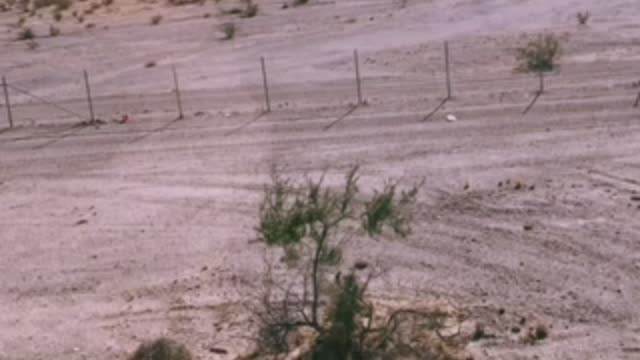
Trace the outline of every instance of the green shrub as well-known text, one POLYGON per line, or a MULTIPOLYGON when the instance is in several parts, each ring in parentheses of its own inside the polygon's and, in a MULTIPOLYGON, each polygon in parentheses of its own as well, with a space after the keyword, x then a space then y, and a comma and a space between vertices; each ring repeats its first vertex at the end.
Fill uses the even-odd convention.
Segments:
POLYGON ((560 56, 561 48, 559 39, 553 34, 542 34, 533 39, 528 41, 528 43, 524 46, 516 49, 516 55, 519 62, 519 70, 523 71, 540 72, 546 72, 554 70, 558 57, 560 56))

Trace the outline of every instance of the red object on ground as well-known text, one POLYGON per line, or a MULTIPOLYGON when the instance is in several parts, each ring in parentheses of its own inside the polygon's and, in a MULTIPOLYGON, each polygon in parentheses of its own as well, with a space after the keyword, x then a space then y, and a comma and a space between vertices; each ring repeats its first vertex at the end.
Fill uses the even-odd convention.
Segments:
POLYGON ((126 114, 122 116, 122 118, 121 122, 124 123, 128 122, 129 118, 127 114, 126 114))

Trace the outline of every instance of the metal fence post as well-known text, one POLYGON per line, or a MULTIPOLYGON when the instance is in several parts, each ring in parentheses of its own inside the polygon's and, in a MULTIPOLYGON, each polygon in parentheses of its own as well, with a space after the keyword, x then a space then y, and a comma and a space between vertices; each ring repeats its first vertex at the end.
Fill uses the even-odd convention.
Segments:
POLYGON ((447 95, 447 99, 451 99, 452 95, 451 86, 450 67, 449 50, 449 46, 448 41, 445 41, 444 43, 445 63, 446 79, 447 95))
POLYGON ((355 71, 357 90, 358 105, 362 105, 363 101, 362 100, 362 95, 361 82, 359 64, 359 60, 358 51, 354 49, 354 57, 355 71))
POLYGON ((177 73, 175 66, 176 65, 172 65, 172 70, 174 83, 176 94, 176 98, 178 109, 179 114, 178 119, 183 119, 184 117, 182 104, 181 99, 181 95, 180 91, 178 78, 177 73))
POLYGON ((263 85, 265 98, 266 108, 266 112, 271 112, 271 108, 269 91, 268 84, 266 66, 264 57, 260 58, 262 73, 263 81, 263 85))
POLYGON ((11 107, 9 96, 8 87, 7 82, 5 77, 3 75, 2 80, 2 84, 4 92, 5 102, 5 104, 7 108, 7 112, 9 124, 10 128, 13 128, 13 121, 11 107))
POLYGON ((90 85, 89 84, 89 78, 88 73, 85 69, 84 71, 84 75, 88 101, 90 114, 90 120, 91 124, 95 124, 96 120, 94 114, 90 85))

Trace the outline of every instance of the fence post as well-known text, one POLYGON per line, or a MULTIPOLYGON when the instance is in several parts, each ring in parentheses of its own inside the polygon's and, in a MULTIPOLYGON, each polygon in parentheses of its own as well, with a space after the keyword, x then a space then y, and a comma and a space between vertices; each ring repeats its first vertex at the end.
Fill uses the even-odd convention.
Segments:
POLYGON ((539 92, 541 95, 544 91, 544 74, 541 70, 539 73, 539 92))
POLYGON ((449 45, 448 41, 445 41, 444 44, 445 66, 446 75, 447 99, 447 100, 451 99, 452 95, 451 88, 450 67, 449 50, 449 45))
POLYGON ((13 121, 11 107, 9 96, 8 87, 7 82, 5 77, 3 75, 2 80, 2 84, 4 92, 5 102, 5 104, 7 108, 7 112, 9 124, 10 128, 13 128, 13 121))
POLYGON ((183 109, 181 101, 181 95, 180 91, 178 78, 177 73, 175 66, 176 65, 172 65, 172 69, 174 84, 176 94, 176 98, 178 109, 178 119, 182 119, 184 118, 183 109))
POLYGON ((263 85, 265 100, 266 108, 266 112, 271 112, 271 108, 269 92, 266 67, 265 62, 264 56, 260 58, 263 81, 263 85))
POLYGON ((354 57, 355 71, 357 90, 358 105, 362 105, 363 101, 362 100, 361 79, 360 77, 359 60, 358 51, 354 49, 354 57))
POLYGON ((91 124, 95 124, 95 119, 93 106, 91 92, 89 82, 89 78, 88 73, 85 69, 84 72, 84 76, 87 94, 88 104, 89 104, 90 116, 90 120, 91 124))

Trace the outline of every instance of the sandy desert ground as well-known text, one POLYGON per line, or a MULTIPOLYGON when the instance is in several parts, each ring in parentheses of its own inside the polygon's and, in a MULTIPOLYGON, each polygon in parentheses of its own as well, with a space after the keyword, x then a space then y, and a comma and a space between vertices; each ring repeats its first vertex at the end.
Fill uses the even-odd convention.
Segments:
MULTIPOLYGON (((68 13, 89 6, 89 2, 75 3, 60 23, 60 37, 39 36, 36 50, 16 40, 18 11, 0 13, 0 71, 14 85, 87 117, 82 69, 89 71, 97 116, 109 123, 98 128, 74 126, 82 119, 11 90, 16 129, 0 131, 0 359, 124 359, 141 340, 165 334, 187 343, 200 359, 231 359, 246 350, 248 315, 240 303, 254 297, 262 269, 263 247, 252 243, 259 200, 272 163, 282 165, 292 177, 328 170, 332 180, 353 163, 361 163, 364 191, 393 176, 409 183, 425 177, 413 236, 403 241, 352 242, 347 250, 352 258, 373 259, 391 271, 374 285, 374 293, 417 298, 445 298, 469 310, 497 337, 468 345, 475 359, 640 360, 640 109, 631 107, 639 90, 631 85, 640 79, 640 3, 632 0, 408 0, 404 8, 399 0, 312 1, 305 6, 281 10, 281 1, 260 1, 258 17, 234 20, 239 29, 235 39, 221 42, 218 26, 231 18, 219 14, 214 3, 176 7, 160 3, 117 0, 110 7, 99 9, 79 25, 68 13), (547 76, 546 91, 528 114, 522 114, 538 85, 534 76, 516 73, 513 51, 526 35, 550 30, 565 38, 560 70, 547 76), (535 345, 524 345, 511 330, 523 318, 549 326, 550 338, 535 345), (424 121, 445 96, 442 43, 450 41, 454 98, 424 121), (349 112, 356 100, 351 51, 358 48, 366 105, 349 112), (259 56, 267 60, 273 111, 264 115, 259 56), (178 69, 186 118, 177 121, 170 65, 178 69), (588 9, 593 16, 587 26, 578 26, 574 13, 588 9), (162 23, 151 27, 149 18, 162 13, 162 23), (125 114, 132 119, 123 125, 110 122, 125 114), (227 356, 209 352, 212 346, 228 349, 227 356), (455 114, 457 122, 444 121, 446 114, 455 114)), ((26 20, 40 34, 47 34, 51 14, 26 20)), ((4 106, 0 110, 0 129, 7 125, 4 106)))

